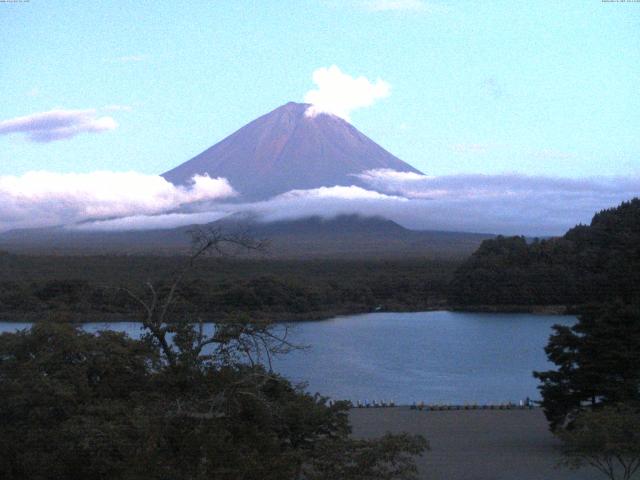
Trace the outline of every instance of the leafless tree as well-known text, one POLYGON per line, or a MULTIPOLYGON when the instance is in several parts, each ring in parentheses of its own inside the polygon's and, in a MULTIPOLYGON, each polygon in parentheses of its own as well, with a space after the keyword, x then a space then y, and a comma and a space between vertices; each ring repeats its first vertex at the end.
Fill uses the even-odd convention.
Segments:
POLYGON ((145 285, 145 293, 138 294, 128 288, 124 290, 141 306, 143 327, 147 340, 159 348, 163 360, 170 369, 183 369, 221 368, 236 365, 252 366, 235 382, 229 383, 223 390, 205 398, 187 398, 177 401, 168 410, 167 415, 185 416, 203 420, 226 415, 230 403, 240 396, 250 396, 260 401, 268 402, 262 393, 263 386, 274 377, 272 366, 272 355, 283 354, 300 347, 289 341, 289 328, 264 321, 255 321, 245 318, 228 319, 211 324, 212 331, 206 333, 203 319, 172 318, 172 308, 177 300, 179 289, 186 275, 196 267, 197 260, 206 255, 228 257, 244 252, 262 253, 268 245, 264 240, 257 240, 244 232, 229 234, 214 228, 198 228, 191 231, 192 239, 192 250, 183 267, 175 273, 168 286, 162 289, 149 280, 145 285), (266 368, 252 368, 260 365, 266 368))
POLYGON ((169 366, 176 367, 181 361, 194 360, 214 362, 221 361, 227 364, 239 355, 243 360, 254 366, 259 363, 265 362, 269 369, 272 370, 272 355, 286 353, 295 347, 288 339, 288 329, 280 327, 277 332, 272 322, 252 321, 245 319, 227 320, 213 324, 213 333, 206 334, 203 318, 193 319, 171 318, 172 308, 176 303, 178 291, 187 273, 195 268, 198 259, 211 254, 221 257, 234 256, 241 252, 265 252, 268 243, 263 240, 256 240, 245 232, 228 234, 217 228, 199 227, 191 230, 192 242, 192 250, 184 265, 174 276, 163 293, 152 281, 146 282, 143 296, 128 289, 123 290, 140 305, 143 313, 142 324, 152 341, 156 342, 169 366))

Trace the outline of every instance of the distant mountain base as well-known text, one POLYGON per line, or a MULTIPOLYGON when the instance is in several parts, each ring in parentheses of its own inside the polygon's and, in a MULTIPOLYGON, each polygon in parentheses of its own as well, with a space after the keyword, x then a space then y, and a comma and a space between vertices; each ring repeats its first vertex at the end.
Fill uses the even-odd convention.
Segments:
POLYGON ((162 230, 128 231, 84 231, 60 227, 17 230, 0 234, 0 248, 12 253, 33 254, 85 255, 100 254, 123 254, 134 255, 143 254, 164 255, 189 254, 191 247, 191 233, 194 228, 209 228, 231 233, 243 233, 258 239, 266 239, 269 246, 264 255, 271 258, 309 259, 318 258, 407 258, 414 257, 439 258, 465 258, 475 251, 483 241, 495 235, 458 232, 428 231, 416 231, 407 229, 392 221, 377 217, 363 217, 355 215, 342 215, 329 220, 316 217, 266 223, 245 217, 231 217, 203 226, 194 226, 162 230))

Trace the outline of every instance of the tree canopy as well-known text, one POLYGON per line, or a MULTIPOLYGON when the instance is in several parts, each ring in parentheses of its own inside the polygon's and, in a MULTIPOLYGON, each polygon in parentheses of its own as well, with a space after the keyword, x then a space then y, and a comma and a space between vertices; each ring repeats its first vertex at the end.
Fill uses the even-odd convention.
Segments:
POLYGON ((550 360, 557 366, 556 370, 533 373, 542 383, 540 389, 543 399, 541 404, 553 430, 568 425, 583 409, 630 401, 640 401, 640 309, 636 306, 615 303, 611 305, 596 306, 580 316, 579 321, 572 327, 556 325, 545 350, 550 360))
MULTIPOLYGON (((284 332, 275 331, 270 323, 252 322, 241 316, 216 324, 211 332, 205 332, 202 323, 173 316, 174 302, 184 271, 164 290, 149 283, 145 292, 127 292, 142 308, 143 336, 138 340, 110 331, 90 334, 73 325, 48 322, 36 323, 28 330, 0 335, 0 472, 3 480, 64 479, 186 480, 211 479, 231 480, 412 479, 416 473, 414 458, 429 446, 421 436, 389 435, 373 440, 352 439, 346 402, 327 403, 327 398, 310 394, 269 369, 269 356, 293 349, 284 332)), ((207 236, 199 242, 192 260, 222 240, 207 236)))
POLYGON ((311 395, 261 366, 231 360, 240 352, 241 334, 236 326, 224 328, 216 334, 221 342, 215 350, 199 356, 186 346, 196 344, 197 332, 188 328, 173 332, 184 346, 176 349, 176 363, 169 363, 158 345, 148 340, 133 340, 113 331, 89 334, 69 324, 37 323, 30 330, 0 335, 0 471, 4 479, 200 479, 313 479, 328 478, 379 479, 412 478, 416 469, 412 459, 427 447, 423 438, 401 435, 368 441, 351 439, 347 415, 348 405, 341 401, 329 406, 325 398, 311 395))
POLYGON ((584 465, 591 465, 611 480, 630 480, 640 468, 640 409, 638 405, 618 404, 597 410, 580 413, 571 429, 563 430, 559 435, 563 442, 564 464, 572 468, 578 468, 584 465))
POLYGON ((479 248, 456 272, 450 286, 449 301, 457 305, 581 305, 620 299, 629 304, 640 299, 640 199, 636 198, 617 207, 596 213, 589 226, 579 225, 571 229, 562 237, 539 240, 528 240, 523 237, 500 237, 484 241, 479 248))

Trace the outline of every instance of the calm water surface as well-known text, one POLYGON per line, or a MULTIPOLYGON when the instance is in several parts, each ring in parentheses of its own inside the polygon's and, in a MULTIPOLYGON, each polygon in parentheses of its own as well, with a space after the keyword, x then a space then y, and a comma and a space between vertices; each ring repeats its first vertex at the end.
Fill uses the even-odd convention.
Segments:
MULTIPOLYGON (((527 397, 538 399, 537 382, 530 372, 549 368, 544 351, 553 324, 572 325, 576 317, 566 317, 520 314, 491 314, 443 312, 377 313, 339 317, 323 321, 285 324, 291 328, 290 337, 297 344, 309 345, 308 349, 293 352, 275 360, 274 368, 295 382, 308 381, 308 390, 335 398, 355 401, 390 400, 404 404, 420 401, 431 403, 498 403, 508 401, 516 402, 527 397)), ((109 328, 126 332, 135 337, 140 334, 140 323, 118 323, 106 324, 92 323, 84 326, 89 332, 109 328)), ((0 332, 29 327, 23 323, 0 323, 0 332)))

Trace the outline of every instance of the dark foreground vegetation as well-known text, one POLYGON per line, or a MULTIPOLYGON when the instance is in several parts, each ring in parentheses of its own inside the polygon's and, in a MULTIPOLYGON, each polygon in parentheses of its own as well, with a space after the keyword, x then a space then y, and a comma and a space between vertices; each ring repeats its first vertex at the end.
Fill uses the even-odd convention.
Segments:
MULTIPOLYGON (((408 311, 448 308, 522 311, 535 310, 580 312, 585 305, 619 299, 627 303, 640 299, 640 200, 636 199, 596 214, 589 226, 577 226, 558 238, 529 241, 523 237, 500 237, 483 241, 477 251, 466 260, 418 257, 387 259, 280 259, 264 257, 207 258, 182 281, 177 302, 184 315, 214 320, 240 314, 275 320, 299 320, 325 318, 335 315, 382 310, 408 311)), ((50 319, 80 321, 113 321, 129 319, 137 306, 122 288, 135 289, 149 281, 160 285, 184 264, 185 256, 118 255, 19 255, 0 252, 0 319, 5 320, 33 320, 50 319)))
POLYGON ((591 307, 581 315, 578 322, 572 327, 556 325, 546 350, 549 360, 555 364, 556 369, 533 374, 542 382, 540 388, 543 399, 541 403, 552 430, 563 442, 566 465, 573 467, 591 465, 609 479, 631 479, 640 469, 640 306, 617 301, 591 307))
POLYGON ((628 402, 636 402, 640 407, 640 306, 616 303, 592 307, 580 317, 578 322, 572 327, 556 325, 545 351, 558 369, 534 374, 542 383, 540 388, 543 398, 542 405, 553 429, 569 426, 584 409, 628 402))
MULTIPOLYGON (((253 318, 280 320, 299 320, 325 318, 338 314, 366 312, 378 309, 400 311, 433 309, 444 306, 448 282, 459 263, 452 260, 407 259, 401 260, 286 260, 207 257, 200 259, 196 267, 188 272, 180 286, 176 302, 176 314, 209 320, 223 319, 233 315, 246 314, 253 318)), ((167 288, 167 280, 185 264, 185 257, 148 256, 31 256, 0 253, 0 320, 34 320, 50 319, 68 321, 130 320, 139 306, 124 289, 139 291, 150 280, 161 290, 167 288)))
POLYGON ((180 315, 180 288, 197 257, 223 243, 240 243, 250 249, 255 245, 235 238, 201 237, 187 265, 167 280, 166 289, 149 282, 141 293, 122 287, 137 305, 145 332, 139 341, 111 331, 91 335, 68 323, 40 322, 28 330, 0 335, 0 477, 7 480, 56 479, 197 480, 201 479, 242 480, 387 480, 416 478, 415 458, 428 448, 426 439, 401 433, 363 441, 351 438, 347 414, 349 406, 346 402, 328 403, 324 397, 312 396, 270 370, 271 357, 298 347, 287 342, 286 331, 275 330, 269 322, 235 320, 218 322, 212 334, 204 334, 203 325, 180 315))
POLYGON ((6 480, 55 479, 159 479, 234 479, 276 480, 291 479, 414 479, 414 458, 428 446, 423 438, 409 435, 388 435, 372 440, 351 440, 346 403, 327 404, 324 398, 308 394, 263 367, 240 361, 252 341, 269 341, 263 348, 282 347, 269 336, 268 330, 247 325, 231 324, 219 328, 212 338, 201 338, 196 330, 186 325, 171 327, 176 345, 164 352, 161 337, 150 332, 141 342, 110 331, 90 335, 68 324, 41 322, 27 332, 0 335, 0 477, 6 480), (204 342, 211 348, 202 351, 204 342))
MULTIPOLYGON (((577 226, 561 238, 530 242, 521 237, 488 239, 465 264, 442 260, 320 260, 202 259, 198 268, 183 268, 185 257, 94 256, 74 257, 0 255, 0 313, 3 319, 32 316, 34 320, 74 320, 142 318, 146 333, 140 341, 109 331, 92 336, 66 323, 42 321, 29 331, 0 335, 0 474, 7 479, 89 478, 156 479, 407 479, 416 477, 414 458, 428 448, 424 438, 401 434, 366 440, 351 438, 346 404, 311 395, 269 370, 270 356, 296 348, 272 330, 269 319, 307 318, 378 309, 406 310, 435 308, 450 304, 466 306, 561 305, 579 306, 581 317, 574 327, 556 326, 545 351, 556 369, 534 373, 541 382, 542 406, 553 432, 562 440, 565 463, 573 468, 589 464, 611 479, 632 479, 640 467, 640 200, 635 200, 596 214, 590 226, 577 226), (204 320, 218 320, 213 334, 207 337, 197 325, 204 320)), ((204 238, 191 260, 218 244, 204 238)))
POLYGON ((617 207, 596 213, 589 226, 580 225, 571 229, 562 237, 529 242, 523 237, 499 237, 484 241, 476 252, 457 269, 450 286, 449 301, 466 309, 494 309, 541 305, 561 305, 580 314, 578 322, 572 327, 556 325, 545 351, 556 369, 533 374, 541 381, 542 406, 552 431, 563 441, 565 464, 574 467, 590 464, 609 479, 631 479, 640 469, 640 199, 636 198, 617 207))
POLYGON ((479 248, 457 271, 451 285, 449 300, 452 304, 470 308, 483 305, 499 306, 520 305, 555 305, 578 306, 620 299, 628 303, 640 299, 640 199, 636 198, 617 207, 597 213, 589 226, 580 225, 573 228, 561 237, 529 242, 523 237, 500 237, 484 241, 479 248))

